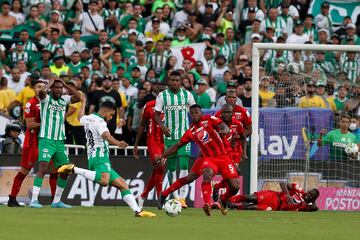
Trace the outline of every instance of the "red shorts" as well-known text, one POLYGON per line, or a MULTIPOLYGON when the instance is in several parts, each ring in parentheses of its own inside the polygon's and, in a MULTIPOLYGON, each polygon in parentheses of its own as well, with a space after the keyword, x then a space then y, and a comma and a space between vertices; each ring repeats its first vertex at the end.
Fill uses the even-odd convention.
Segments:
POLYGON ((38 159, 38 147, 36 146, 25 146, 23 149, 22 154, 22 158, 20 164, 20 166, 24 168, 29 169, 33 168, 38 159))
POLYGON ((148 150, 150 159, 154 164, 154 161, 162 155, 164 151, 164 144, 153 142, 147 142, 148 150))
POLYGON ((276 210, 279 210, 280 204, 279 195, 278 197, 278 192, 269 190, 265 190, 263 191, 255 192, 254 194, 256 195, 258 200, 257 205, 259 210, 268 210, 268 208, 272 208, 270 209, 274 211, 276 210))
POLYGON ((204 164, 206 161, 206 163, 210 168, 214 170, 214 174, 215 173, 219 172, 222 176, 223 180, 224 179, 238 178, 238 174, 235 166, 231 158, 228 157, 230 156, 222 155, 224 156, 219 156, 215 157, 207 158, 204 159, 204 164))
POLYGON ((212 169, 214 173, 215 174, 216 174, 218 170, 211 161, 207 160, 206 161, 202 155, 201 157, 197 158, 194 163, 190 171, 197 174, 199 176, 203 174, 203 169, 208 168, 212 169))

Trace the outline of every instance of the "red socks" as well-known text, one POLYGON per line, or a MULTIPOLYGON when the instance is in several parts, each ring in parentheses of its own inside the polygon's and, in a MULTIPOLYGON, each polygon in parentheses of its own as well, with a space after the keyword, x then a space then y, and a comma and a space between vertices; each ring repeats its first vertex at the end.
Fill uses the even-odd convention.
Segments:
MULTIPOLYGON (((162 192, 163 197, 165 197, 165 198, 171 193, 175 191, 185 185, 189 183, 186 178, 188 177, 182 177, 184 178, 180 178, 172 184, 172 185, 162 192)), ((210 186, 210 193, 211 191, 211 184, 210 186)))
POLYGON ((211 188, 211 183, 209 182, 203 182, 201 186, 202 187, 202 191, 203 199, 205 204, 209 204, 210 205, 212 189, 211 188))
POLYGON ((162 190, 162 186, 163 178, 164 167, 163 166, 159 166, 159 167, 154 168, 151 176, 145 188, 143 193, 141 195, 142 198, 146 198, 149 192, 155 187, 156 191, 156 195, 159 196, 162 190))
POLYGON ((23 180, 25 179, 26 175, 25 175, 20 172, 18 172, 14 179, 12 189, 10 195, 12 197, 16 198, 17 195, 20 190, 23 180))
POLYGON ((234 195, 231 199, 231 202, 234 203, 240 203, 246 200, 246 195, 242 195, 240 194, 235 196, 234 195))
POLYGON ((50 173, 49 182, 49 183, 51 190, 51 196, 53 200, 55 194, 57 182, 58 177, 58 173, 50 173))

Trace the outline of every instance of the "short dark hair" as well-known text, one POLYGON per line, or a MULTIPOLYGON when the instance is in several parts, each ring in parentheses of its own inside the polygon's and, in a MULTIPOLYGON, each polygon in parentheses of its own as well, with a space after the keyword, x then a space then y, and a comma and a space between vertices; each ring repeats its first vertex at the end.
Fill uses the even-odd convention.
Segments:
POLYGON ((51 87, 54 87, 56 83, 61 83, 63 86, 63 82, 57 79, 56 79, 52 85, 51 87))
POLYGON ((56 32, 59 34, 60 34, 60 30, 57 28, 52 28, 51 31, 51 33, 56 32))
POLYGON ((351 116, 349 114, 345 113, 344 113, 340 115, 340 119, 345 118, 351 121, 351 116))
POLYGON ((2 2, 1 6, 2 6, 6 5, 11 6, 10 2, 6 1, 2 2))
POLYGON ((103 108, 111 109, 112 110, 116 110, 116 107, 114 103, 110 101, 106 101, 100 104, 100 109, 103 108))
POLYGON ((194 104, 190 106, 190 109, 196 109, 197 108, 201 110, 201 106, 197 104, 194 104))
POLYGON ((176 71, 172 71, 170 74, 170 78, 172 76, 180 77, 181 79, 181 75, 178 71, 174 70, 176 71))

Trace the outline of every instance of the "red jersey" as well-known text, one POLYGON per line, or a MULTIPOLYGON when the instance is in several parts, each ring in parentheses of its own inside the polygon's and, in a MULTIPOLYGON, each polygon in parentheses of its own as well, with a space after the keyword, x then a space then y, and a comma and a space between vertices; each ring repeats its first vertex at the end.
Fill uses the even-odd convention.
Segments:
MULTIPOLYGON (((157 100, 153 100, 145 104, 142 117, 147 119, 148 123, 148 128, 147 141, 155 142, 163 144, 164 140, 162 131, 158 124, 157 125, 155 121, 154 114, 155 110, 154 109, 156 101, 157 100)), ((164 118, 164 114, 162 113, 161 112, 161 116, 162 120, 164 118)))
POLYGON ((185 144, 193 140, 200 148, 204 157, 214 157, 219 156, 226 155, 226 147, 225 149, 226 140, 222 139, 217 131, 217 126, 223 122, 220 119, 210 115, 206 115, 201 117, 200 121, 197 123, 192 123, 189 128, 185 133, 180 140, 181 143, 185 144))
POLYGON ((306 207, 308 205, 307 204, 304 199, 305 192, 304 191, 298 184, 294 184, 293 182, 291 190, 290 188, 289 191, 289 193, 291 197, 291 201, 290 205, 287 201, 287 197, 285 192, 281 192, 280 191, 279 196, 281 200, 281 204, 280 208, 281 210, 290 211, 295 211, 306 207))
MULTIPOLYGON (((234 110, 233 108, 234 113, 234 117, 244 125, 242 126, 251 126, 252 122, 250 115, 250 113, 244 108, 238 105, 235 105, 234 110)), ((220 111, 216 112, 215 116, 219 118, 220 118, 221 113, 221 109, 220 111)))
MULTIPOLYGON (((233 140, 232 139, 233 135, 237 134, 241 136, 243 136, 245 131, 243 125, 240 121, 236 120, 235 115, 234 117, 233 115, 231 124, 229 125, 228 126, 230 130, 230 133, 225 136, 225 137, 229 143, 233 140)), ((231 151, 242 154, 243 150, 242 148, 242 144, 240 139, 236 140, 234 148, 231 147, 231 151)))
MULTIPOLYGON (((35 96, 29 100, 25 106, 24 115, 24 119, 31 118, 35 118, 36 122, 40 123, 40 103, 39 99, 35 96)), ((27 146, 33 146, 37 148, 38 144, 38 136, 39 128, 29 129, 28 127, 26 130, 24 142, 24 147, 27 146)))

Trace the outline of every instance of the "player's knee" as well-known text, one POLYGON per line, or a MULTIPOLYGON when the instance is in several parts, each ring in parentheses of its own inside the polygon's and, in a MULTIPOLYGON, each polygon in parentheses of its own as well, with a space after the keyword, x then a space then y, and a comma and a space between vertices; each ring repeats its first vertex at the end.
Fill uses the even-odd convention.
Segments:
POLYGON ((210 182, 213 176, 213 171, 210 169, 204 169, 203 172, 203 181, 210 182))
POLYGON ((106 187, 109 185, 109 179, 105 179, 101 178, 99 182, 98 182, 101 186, 106 187))
POLYGON ((236 194, 238 191, 240 187, 240 184, 238 180, 237 179, 232 181, 231 180, 231 184, 229 184, 229 190, 230 190, 232 194, 236 194))
POLYGON ((26 175, 29 173, 30 169, 24 168, 22 166, 20 170, 21 174, 26 175))

